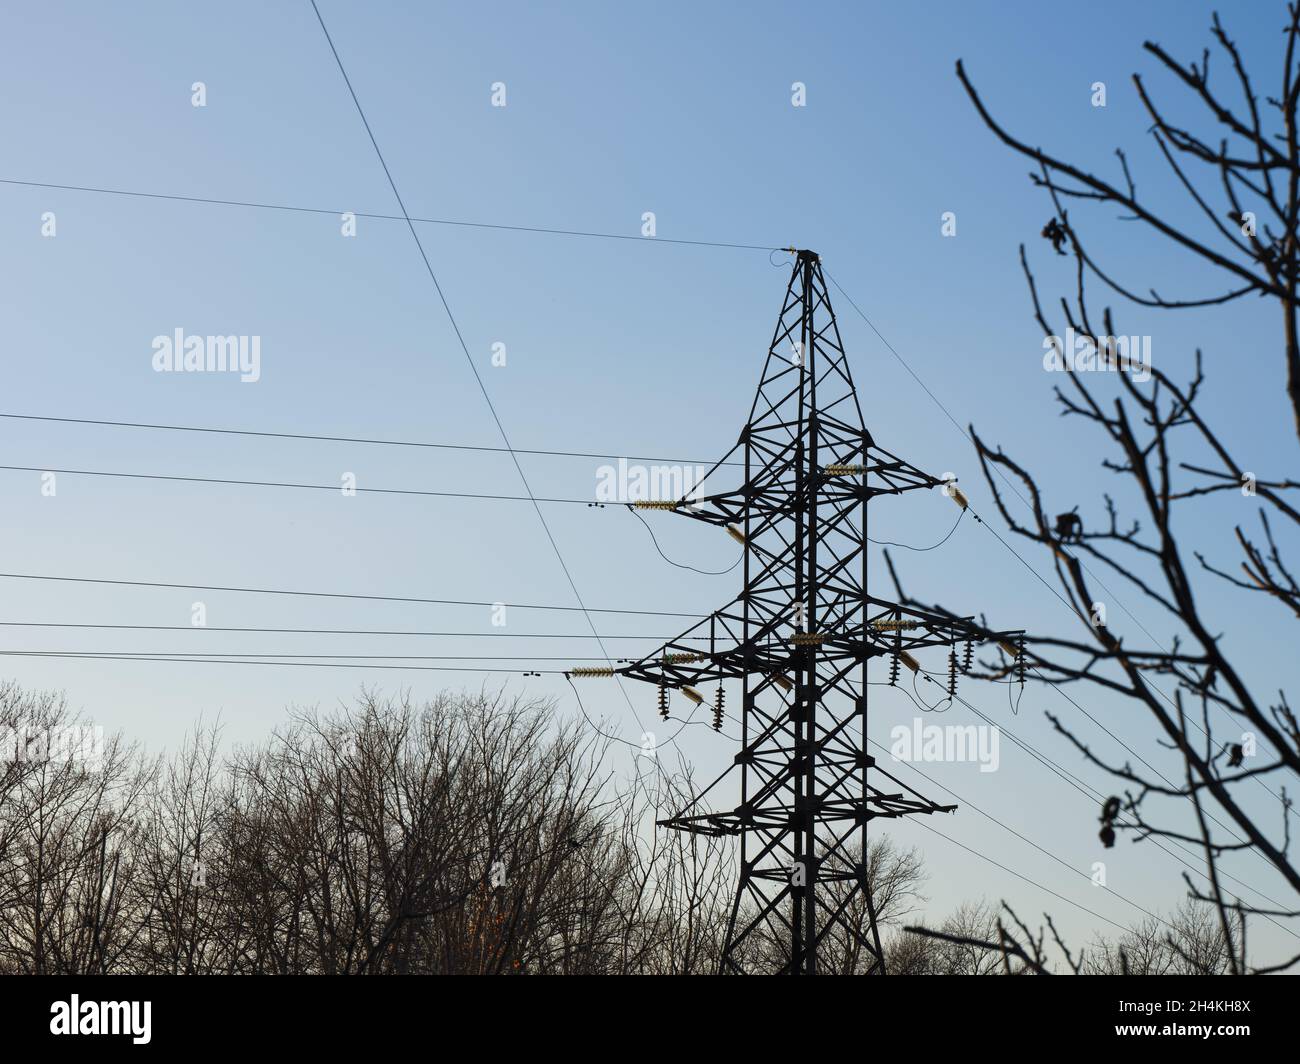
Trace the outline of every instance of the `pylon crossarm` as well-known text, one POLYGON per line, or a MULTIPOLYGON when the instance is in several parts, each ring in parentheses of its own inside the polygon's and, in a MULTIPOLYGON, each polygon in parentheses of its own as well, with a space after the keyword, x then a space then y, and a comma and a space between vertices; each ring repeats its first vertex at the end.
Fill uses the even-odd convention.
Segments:
POLYGON ((657 826, 715 837, 739 834, 741 828, 738 821, 732 816, 716 814, 703 814, 705 815, 671 817, 656 822, 657 826))
POLYGON ((892 807, 902 804, 908 804, 912 807, 909 811, 927 814, 938 812, 952 813, 959 807, 955 804, 945 805, 934 802, 903 783, 886 770, 880 767, 877 759, 871 758, 874 771, 901 789, 903 793, 886 795, 872 788, 871 800, 890 805, 892 807))
POLYGON ((918 660, 911 655, 926 648, 953 647, 962 641, 996 642, 1014 647, 1022 632, 990 632, 964 618, 953 618, 866 596, 858 599, 871 607, 866 623, 849 623, 857 608, 841 602, 841 610, 824 609, 817 633, 795 630, 782 610, 774 610, 759 624, 751 616, 750 636, 745 639, 742 604, 738 601, 708 617, 644 657, 613 670, 621 675, 674 689, 748 676, 772 679, 785 676, 797 669, 800 647, 816 647, 825 662, 853 663, 887 655, 908 655, 908 667, 918 660))
POLYGON ((710 496, 700 497, 688 495, 672 501, 644 500, 627 504, 630 508, 638 510, 662 510, 685 516, 717 526, 723 526, 738 519, 743 521, 743 501, 734 501, 732 497, 738 494, 734 492, 710 496))
MULTIPOLYGON (((820 423, 820 469, 801 486, 789 475, 772 476, 772 468, 782 469, 795 459, 800 440, 787 424, 778 422, 779 436, 776 440, 761 434, 745 437, 687 493, 674 500, 642 500, 627 504, 635 509, 665 510, 720 527, 733 526, 739 532, 747 518, 787 516, 812 503, 852 502, 922 488, 941 486, 943 482, 876 445, 867 431, 825 420, 820 423), (747 441, 763 465, 751 471, 752 480, 730 490, 701 494, 700 489, 720 469, 733 464, 736 453, 747 441)), ((749 538, 756 538, 759 531, 751 530, 749 538)))
POLYGON ((789 625, 783 609, 772 609, 760 624, 751 614, 747 638, 743 600, 738 599, 700 621, 648 655, 614 670, 621 675, 674 688, 712 681, 740 678, 750 674, 773 675, 788 667, 793 653, 792 647, 780 630, 789 625))
POLYGON ((1024 634, 1022 630, 994 631, 976 623, 973 617, 958 617, 911 607, 865 595, 862 600, 867 604, 866 634, 874 646, 873 655, 896 653, 900 650, 911 651, 938 646, 952 646, 960 642, 997 643, 1013 647, 1024 634))

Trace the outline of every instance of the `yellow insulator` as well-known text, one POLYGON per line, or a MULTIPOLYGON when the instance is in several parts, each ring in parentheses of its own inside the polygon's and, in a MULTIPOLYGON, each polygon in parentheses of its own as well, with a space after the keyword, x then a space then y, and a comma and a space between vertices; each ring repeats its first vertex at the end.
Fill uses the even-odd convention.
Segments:
POLYGON ((673 510, 677 507, 678 503, 674 501, 654 500, 639 500, 632 503, 633 508, 639 509, 658 510, 673 510))
POLYGON ((664 655, 660 660, 666 664, 678 664, 696 662, 704 660, 704 655, 696 653, 670 653, 664 655))
POLYGON ((1004 640, 1000 640, 999 645, 1006 654, 1014 659, 1019 656, 1019 648, 1012 644, 1004 640))
POLYGON ((918 673, 920 668, 919 663, 912 655, 905 651, 900 651, 898 655, 903 664, 907 666, 913 673, 918 673))
POLYGON ((699 692, 688 686, 683 686, 681 689, 682 694, 695 704, 702 704, 703 700, 703 696, 699 692))
POLYGON ((743 532, 733 524, 728 523, 725 527, 728 534, 734 539, 743 545, 747 544, 747 540, 743 532))
POLYGON ((824 467, 824 473, 829 476, 851 476, 860 475, 865 472, 865 467, 860 464, 830 464, 824 467))
POLYGON ((794 633, 790 638, 791 643, 795 645, 817 645, 823 642, 826 638, 825 633, 794 633))
POLYGON ((955 483, 949 483, 947 492, 956 504, 963 510, 967 509, 968 505, 968 501, 966 497, 955 483))
POLYGON ((872 622, 872 628, 878 631, 905 630, 911 630, 919 627, 919 622, 912 620, 881 620, 872 622))
POLYGON ((575 677, 612 677, 616 671, 612 667, 602 666, 597 667, 589 666, 580 666, 569 669, 569 675, 575 677))
POLYGON ((774 684, 787 692, 792 691, 794 684, 783 674, 776 674, 771 677, 774 684))

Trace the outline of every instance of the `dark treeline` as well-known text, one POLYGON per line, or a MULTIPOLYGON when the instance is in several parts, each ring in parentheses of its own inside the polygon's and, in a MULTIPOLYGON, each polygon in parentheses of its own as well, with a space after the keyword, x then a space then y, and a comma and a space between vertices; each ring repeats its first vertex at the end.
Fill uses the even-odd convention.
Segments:
MULTIPOLYGON (((735 856, 727 841, 655 829, 654 821, 685 804, 691 780, 642 755, 638 774, 613 772, 609 745, 589 727, 558 721, 550 705, 491 694, 444 695, 427 704, 363 695, 353 707, 330 714, 297 710, 261 745, 222 753, 217 728, 199 727, 172 756, 149 758, 119 736, 108 736, 93 757, 66 757, 49 737, 83 724, 59 697, 0 684, 0 731, 7 746, 0 764, 0 973, 259 973, 686 974, 715 972, 732 904, 735 856)), ((920 857, 879 835, 868 854, 869 881, 885 928, 889 968, 899 973, 994 974, 1005 969, 996 955, 902 932, 901 924, 920 919, 924 873, 920 857)), ((1130 943, 1098 944, 1090 970, 1114 968, 1119 944, 1151 970, 1217 970, 1215 930, 1190 908, 1172 923, 1186 927, 1182 950, 1167 948, 1168 924, 1138 930, 1130 943)), ((990 935, 997 914, 983 903, 971 903, 937 926, 952 937, 990 935)), ((846 940, 826 949, 824 968, 849 975, 865 966, 846 940)), ((759 942, 775 963, 785 945, 759 942)))

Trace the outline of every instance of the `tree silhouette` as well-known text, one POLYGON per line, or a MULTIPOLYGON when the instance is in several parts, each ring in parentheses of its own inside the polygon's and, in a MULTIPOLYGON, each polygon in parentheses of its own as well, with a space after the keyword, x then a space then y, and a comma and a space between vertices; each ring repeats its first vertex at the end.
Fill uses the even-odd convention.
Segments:
MULTIPOLYGON (((956 74, 983 122, 1003 144, 1034 163, 1030 178, 1050 202, 1052 217, 1040 236, 1072 259, 1073 290, 1049 314, 1022 243, 1020 257, 1037 321, 1065 372, 1054 394, 1063 415, 1086 424, 1103 443, 1103 465, 1118 481, 1082 521, 1053 522, 1042 485, 1047 472, 1007 453, 970 428, 978 459, 1002 519, 1015 536, 1034 545, 1050 563, 1056 588, 1079 620, 1073 631, 1030 633, 1026 652, 1029 680, 1121 698, 1146 710, 1160 746, 1178 752, 1185 770, 1171 779, 1135 751, 1135 762, 1113 763, 1094 752, 1055 714, 1050 721, 1087 761, 1111 774, 1124 794, 1102 822, 1107 846, 1117 832, 1194 846, 1204 855, 1203 879, 1185 878, 1191 895, 1214 906, 1222 942, 1237 943, 1224 958, 1227 972, 1247 972, 1243 928, 1247 916, 1284 926, 1299 914, 1300 872, 1288 850, 1294 811, 1288 794, 1300 770, 1300 731, 1283 684, 1244 665, 1240 651, 1225 645, 1221 618, 1210 613, 1197 593, 1216 581, 1239 593, 1253 624, 1277 626, 1300 620, 1300 585, 1286 556, 1286 540, 1300 531, 1300 483, 1238 458, 1203 407, 1207 375, 1198 349, 1182 382, 1162 368, 1137 363, 1114 338, 1119 330, 1109 304, 1096 313, 1093 288, 1130 305, 1169 313, 1217 307, 1249 297, 1281 330, 1281 358, 1249 371, 1284 383, 1287 421, 1300 439, 1300 343, 1297 331, 1298 227, 1300 223, 1300 55, 1300 6, 1287 6, 1278 88, 1261 101, 1238 48, 1216 14, 1209 29, 1216 48, 1185 64, 1151 41, 1143 47, 1202 113, 1201 129, 1175 124, 1141 75, 1132 76, 1157 154, 1187 198, 1182 205, 1140 194, 1126 152, 1116 150, 1119 181, 1110 181, 1016 136, 992 114, 959 61, 956 74), (1216 286, 1209 295, 1172 295, 1135 283, 1080 218, 1111 210, 1204 271, 1216 286), (1116 637, 1094 610, 1111 578, 1158 611, 1170 634, 1166 646, 1143 627, 1141 642, 1116 637), (1224 884, 1223 857, 1249 851, 1264 859, 1292 892, 1292 901, 1274 907, 1244 902, 1224 884), (1234 544, 1237 558, 1219 561, 1184 545, 1193 522, 1199 539, 1215 531, 1234 544), (1059 346, 1068 329, 1083 340, 1099 365, 1119 372, 1089 375, 1059 346), (1264 791, 1273 814, 1254 811, 1264 791)), ((982 662, 984 677, 1004 677, 1007 659, 982 662)), ((1294 966, 1300 954, 1274 968, 1294 966)))

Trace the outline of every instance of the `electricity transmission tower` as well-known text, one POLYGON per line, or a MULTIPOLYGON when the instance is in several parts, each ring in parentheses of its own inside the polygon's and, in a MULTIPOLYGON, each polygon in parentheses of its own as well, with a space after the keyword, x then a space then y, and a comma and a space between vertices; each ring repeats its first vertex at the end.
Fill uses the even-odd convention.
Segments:
MULTIPOLYGON (((796 257, 750 416, 735 447, 682 500, 635 503, 640 508, 671 510, 723 528, 743 545, 743 590, 734 600, 650 656, 618 669, 574 669, 572 675, 621 674, 657 684, 664 716, 670 690, 702 703, 699 685, 718 682, 713 727, 722 728, 723 679, 742 680, 740 804, 727 812, 692 813, 704 795, 663 825, 689 832, 740 836, 740 878, 730 918, 721 966, 723 972, 771 971, 813 974, 832 947, 866 960, 857 969, 884 974, 883 954, 866 870, 868 825, 871 820, 954 810, 928 800, 880 768, 868 749, 868 663, 877 656, 890 658, 890 684, 898 678, 900 664, 919 672, 918 649, 948 647, 948 687, 956 687, 958 643, 966 639, 963 668, 969 666, 973 632, 960 620, 903 607, 867 594, 867 502, 943 483, 877 446, 864 423, 819 260, 814 252, 791 249, 796 257), (744 471, 737 487, 718 488, 739 467, 744 471)), ((944 489, 964 508, 966 502, 954 485, 944 489)))

